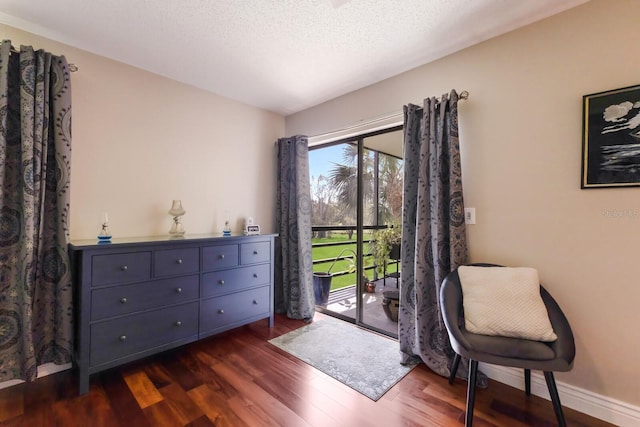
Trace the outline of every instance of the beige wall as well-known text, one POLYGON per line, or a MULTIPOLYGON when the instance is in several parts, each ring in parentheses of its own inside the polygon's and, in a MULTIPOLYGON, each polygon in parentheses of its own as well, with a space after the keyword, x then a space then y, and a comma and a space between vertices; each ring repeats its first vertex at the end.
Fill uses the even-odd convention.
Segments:
POLYGON ((470 100, 460 103, 460 117, 465 205, 477 208, 477 224, 468 227, 471 261, 489 261, 513 266, 526 265, 538 268, 543 282, 563 307, 573 327, 577 346, 577 355, 573 372, 558 375, 558 380, 639 406, 640 313, 638 302, 640 298, 640 188, 580 190, 582 95, 640 84, 640 27, 637 23, 640 12, 640 2, 632 0, 595 0, 577 8, 316 107, 286 118, 286 134, 304 133, 312 136, 399 111, 406 102, 420 103, 424 97, 443 94, 453 88, 470 91, 470 100), (629 212, 629 217, 607 217, 606 211, 629 212))
POLYGON ((11 40, 14 46, 25 44, 66 56, 68 61, 77 64, 80 70, 72 75, 73 125, 71 191, 71 239, 94 238, 100 229, 101 213, 105 210, 109 211, 111 233, 117 237, 166 235, 173 221, 168 214, 172 199, 181 199, 187 212, 182 221, 188 233, 204 233, 221 232, 227 210, 234 229, 240 231, 245 216, 253 216, 266 232, 274 232, 275 186, 275 140, 284 135, 284 118, 279 115, 246 105, 80 50, 0 24, 2 38, 11 40))

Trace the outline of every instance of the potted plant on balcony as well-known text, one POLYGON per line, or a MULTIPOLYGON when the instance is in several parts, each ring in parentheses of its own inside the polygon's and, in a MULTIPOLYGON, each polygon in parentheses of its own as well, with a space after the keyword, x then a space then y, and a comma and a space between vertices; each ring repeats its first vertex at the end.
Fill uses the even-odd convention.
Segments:
POLYGON ((326 272, 313 272, 313 282, 316 305, 327 306, 331 287, 331 283, 333 275, 331 271, 335 265, 340 260, 344 260, 348 262, 348 267, 347 272, 352 273, 355 269, 356 253, 351 249, 346 248, 342 250, 333 260, 326 272), (351 256, 343 258, 343 254, 351 252, 351 256))
POLYGON ((370 244, 370 249, 374 263, 376 267, 376 271, 381 274, 384 273, 384 267, 386 262, 390 259, 400 259, 401 231, 401 227, 397 226, 390 226, 390 227, 378 230, 373 233, 373 238, 370 244))

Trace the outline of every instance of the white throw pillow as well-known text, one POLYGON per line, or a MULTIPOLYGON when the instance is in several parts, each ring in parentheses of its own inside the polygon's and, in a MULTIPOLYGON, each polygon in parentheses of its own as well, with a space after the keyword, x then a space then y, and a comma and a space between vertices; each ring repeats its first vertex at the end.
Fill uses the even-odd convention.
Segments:
POLYGON ((547 342, 555 341, 557 337, 552 328, 545 305, 540 294, 540 287, 537 269, 525 267, 490 267, 460 266, 458 272, 462 288, 465 326, 469 332, 486 335, 512 337, 547 342))

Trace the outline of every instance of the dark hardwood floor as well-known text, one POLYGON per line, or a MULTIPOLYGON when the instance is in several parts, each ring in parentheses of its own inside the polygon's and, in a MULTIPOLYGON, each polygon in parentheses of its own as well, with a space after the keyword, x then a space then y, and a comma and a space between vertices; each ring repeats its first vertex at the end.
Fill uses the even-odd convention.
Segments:
MULTIPOLYGON (((168 352, 91 376, 90 392, 79 397, 75 371, 66 371, 41 378, 34 382, 0 390, 0 426, 83 426, 151 426, 405 426, 458 426, 464 423, 466 383, 459 380, 451 387, 445 378, 434 374, 422 365, 418 366, 379 400, 375 402, 271 345, 266 341, 301 326, 302 322, 277 316, 274 328, 269 329, 265 320, 168 352)), ((538 397, 525 398, 524 392, 496 382, 490 382, 489 388, 477 391, 474 426, 552 426, 556 424, 551 403, 538 397)), ((594 427, 611 425, 565 407, 568 426, 594 427)))

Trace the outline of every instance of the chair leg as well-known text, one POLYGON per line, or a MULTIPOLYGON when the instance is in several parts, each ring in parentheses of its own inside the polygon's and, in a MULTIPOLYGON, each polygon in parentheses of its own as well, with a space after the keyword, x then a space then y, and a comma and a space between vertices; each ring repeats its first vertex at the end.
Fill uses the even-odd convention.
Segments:
POLYGON ((461 357, 460 355, 456 353, 453 360, 450 372, 449 380, 449 384, 453 384, 457 371, 461 357))
POLYGON ((465 423, 465 427, 472 427, 475 395, 478 365, 478 361, 474 360, 469 360, 469 371, 468 382, 467 399, 466 412, 465 423))
POLYGON ((531 371, 530 369, 526 369, 524 370, 525 384, 525 390, 526 396, 531 396, 531 371))
POLYGON ((553 372, 544 372, 545 379, 547 384, 550 395, 553 405, 559 427, 566 427, 566 424, 560 401, 559 395, 557 390, 553 372))

